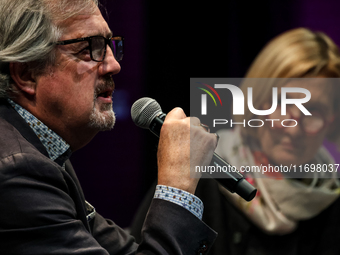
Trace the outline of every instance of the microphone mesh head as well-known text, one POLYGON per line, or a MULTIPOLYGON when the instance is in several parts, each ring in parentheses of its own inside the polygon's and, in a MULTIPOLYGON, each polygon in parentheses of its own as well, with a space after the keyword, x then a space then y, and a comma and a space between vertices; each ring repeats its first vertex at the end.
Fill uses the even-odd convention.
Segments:
POLYGON ((142 128, 148 129, 153 119, 162 112, 162 110, 160 106, 156 101, 156 100, 146 97, 142 98, 141 98, 134 103, 131 108, 131 116, 134 123, 138 126, 142 128))

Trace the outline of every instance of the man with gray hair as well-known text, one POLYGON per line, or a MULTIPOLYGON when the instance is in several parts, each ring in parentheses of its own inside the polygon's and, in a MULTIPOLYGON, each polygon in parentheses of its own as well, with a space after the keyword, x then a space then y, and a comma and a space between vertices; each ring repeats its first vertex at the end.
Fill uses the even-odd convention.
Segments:
POLYGON ((119 61, 122 57, 123 37, 113 35, 101 14, 96 0, 0 0, 0 131, 0 254, 88 254, 206 254, 217 234, 201 221, 203 206, 200 200, 193 195, 199 179, 190 178, 190 135, 195 157, 191 162, 197 165, 208 165, 217 142, 215 136, 201 129, 199 119, 186 117, 182 109, 176 108, 167 115, 161 131, 158 153, 158 184, 156 194, 143 228, 143 242, 136 244, 133 238, 112 222, 101 217, 85 199, 78 180, 69 160, 71 153, 86 145, 99 131, 111 129, 115 122, 111 96, 114 89, 113 75, 120 71, 119 61))

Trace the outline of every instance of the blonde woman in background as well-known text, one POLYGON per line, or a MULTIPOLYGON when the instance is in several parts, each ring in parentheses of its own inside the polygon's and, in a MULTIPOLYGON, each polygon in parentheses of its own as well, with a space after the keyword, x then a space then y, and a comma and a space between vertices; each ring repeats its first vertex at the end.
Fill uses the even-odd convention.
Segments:
MULTIPOLYGON (((321 84, 322 78, 340 78, 340 56, 338 48, 330 38, 322 33, 300 28, 285 32, 269 42, 256 58, 246 74, 246 78, 319 78, 297 83, 286 79, 265 79, 272 84, 260 82, 253 88, 253 103, 255 109, 269 109, 272 102, 272 87, 278 87, 278 92, 282 86, 302 87, 308 89, 312 96, 309 102, 304 105, 311 112, 313 117, 305 117, 294 107, 287 107, 287 116, 280 116, 280 104, 275 112, 268 116, 268 119, 299 119, 299 125, 291 128, 282 128, 277 122, 257 128, 243 127, 219 131, 220 139, 216 152, 239 170, 241 166, 264 165, 300 165, 335 164, 334 160, 322 144, 325 139, 335 142, 339 140, 339 107, 340 85, 336 79, 332 79, 332 84, 321 84), (279 84, 274 81, 286 81, 279 84)), ((340 230, 340 216, 339 181, 333 174, 322 179, 315 175, 310 178, 285 178, 277 174, 272 178, 256 178, 252 175, 246 177, 258 190, 257 196, 249 203, 241 199, 238 195, 232 194, 213 180, 202 178, 195 193, 203 200, 205 206, 204 221, 219 233, 218 237, 209 254, 247 255, 278 254, 290 255, 313 254, 317 255, 328 254, 340 254, 340 230)), ((148 202, 145 202, 132 228, 132 233, 138 237, 143 216, 148 202)), ((245 115, 236 117, 234 121, 240 121, 260 118, 247 111, 245 115)), ((241 87, 245 96, 248 84, 243 83, 241 87)), ((287 95, 293 98, 300 96, 296 93, 287 95)))

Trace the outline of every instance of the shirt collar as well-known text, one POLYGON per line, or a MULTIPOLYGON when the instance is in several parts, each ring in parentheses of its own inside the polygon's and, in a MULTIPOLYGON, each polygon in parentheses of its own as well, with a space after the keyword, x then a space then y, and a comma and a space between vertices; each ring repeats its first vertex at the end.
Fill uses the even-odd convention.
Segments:
POLYGON ((33 115, 25 109, 8 98, 8 101, 11 105, 28 124, 32 129, 38 137, 48 153, 50 159, 54 161, 63 155, 63 160, 64 162, 57 162, 61 165, 69 158, 64 156, 69 155, 70 149, 70 145, 38 119, 33 115), (65 152, 69 152, 67 153, 65 155, 65 152))

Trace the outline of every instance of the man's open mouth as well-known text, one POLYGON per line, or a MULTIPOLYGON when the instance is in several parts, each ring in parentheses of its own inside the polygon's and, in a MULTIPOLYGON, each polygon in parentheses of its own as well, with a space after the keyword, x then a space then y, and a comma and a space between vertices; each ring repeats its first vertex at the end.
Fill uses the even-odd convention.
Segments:
POLYGON ((97 95, 97 97, 100 97, 107 98, 112 96, 112 92, 114 92, 110 89, 106 90, 97 95))

